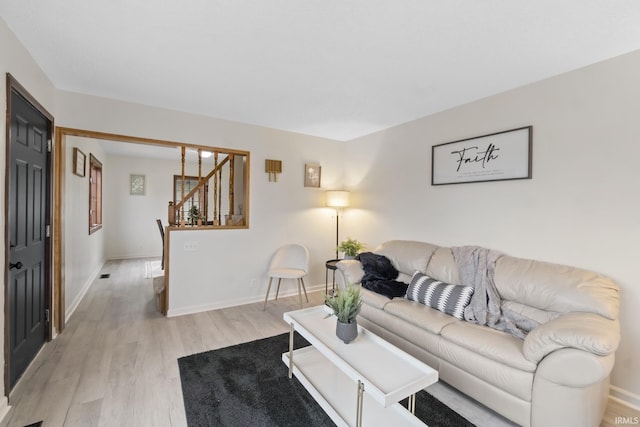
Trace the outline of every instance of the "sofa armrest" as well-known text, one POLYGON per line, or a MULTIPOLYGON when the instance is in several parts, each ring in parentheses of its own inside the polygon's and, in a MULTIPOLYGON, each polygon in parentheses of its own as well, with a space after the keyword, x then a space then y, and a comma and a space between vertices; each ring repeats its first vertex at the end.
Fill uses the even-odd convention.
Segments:
POLYGON ((565 348, 553 352, 544 358, 538 366, 533 383, 531 406, 531 427, 564 426, 578 426, 599 427, 606 408, 609 395, 609 376, 615 361, 615 355, 601 356, 572 348, 565 348))
POLYGON ((543 378, 555 384, 574 388, 585 387, 601 381, 607 378, 613 368, 615 360, 615 355, 611 354, 607 356, 597 356, 593 354, 572 348, 564 348, 564 349, 556 351, 544 358, 539 364, 535 375, 543 378))
POLYGON ((526 337, 523 344, 523 355, 531 362, 538 363, 549 353, 562 348, 573 348, 591 353, 598 356, 605 356, 615 352, 620 340, 620 326, 618 320, 610 320, 596 314, 581 312, 575 312, 566 314, 545 323, 532 330, 526 337))
POLYGON ((338 269, 341 273, 343 277, 345 285, 352 284, 358 284, 361 280, 364 275, 364 271, 361 263, 357 260, 340 260, 336 265, 338 269))

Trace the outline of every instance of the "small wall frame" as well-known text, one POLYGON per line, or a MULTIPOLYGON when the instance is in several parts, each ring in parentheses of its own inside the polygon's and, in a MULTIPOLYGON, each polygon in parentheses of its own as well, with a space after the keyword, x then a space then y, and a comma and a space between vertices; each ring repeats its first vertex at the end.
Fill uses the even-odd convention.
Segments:
POLYGON ((76 147, 74 147, 73 152, 73 173, 78 176, 84 177, 86 173, 86 155, 80 150, 76 147))
POLYGON ((140 195, 145 196, 145 175, 131 174, 130 177, 130 195, 140 195))
POLYGON ((306 187, 312 187, 319 188, 321 185, 321 166, 318 164, 305 164, 304 185, 306 187))

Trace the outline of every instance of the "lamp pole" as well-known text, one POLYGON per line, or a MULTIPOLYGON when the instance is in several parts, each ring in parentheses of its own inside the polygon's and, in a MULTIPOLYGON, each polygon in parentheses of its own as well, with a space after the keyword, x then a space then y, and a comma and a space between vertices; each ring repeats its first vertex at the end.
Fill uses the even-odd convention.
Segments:
POLYGON ((339 217, 341 209, 349 206, 349 191, 339 190, 330 190, 326 192, 326 205, 329 207, 335 208, 336 214, 336 224, 335 259, 338 259, 339 229, 339 217))
POLYGON ((336 208, 336 245, 335 243, 336 252, 335 259, 338 259, 338 254, 339 234, 339 216, 340 208, 336 208))

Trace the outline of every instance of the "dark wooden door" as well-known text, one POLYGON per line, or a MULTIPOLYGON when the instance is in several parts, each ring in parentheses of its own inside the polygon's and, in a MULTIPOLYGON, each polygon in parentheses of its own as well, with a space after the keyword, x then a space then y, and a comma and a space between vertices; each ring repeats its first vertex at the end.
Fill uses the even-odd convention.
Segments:
POLYGON ((9 351, 9 386, 12 388, 43 345, 47 337, 48 308, 47 299, 48 263, 47 233, 49 177, 48 168, 48 144, 50 140, 50 121, 19 94, 12 90, 10 102, 10 116, 8 192, 8 239, 9 247, 8 260, 7 291, 9 315, 8 324, 10 338, 9 351))

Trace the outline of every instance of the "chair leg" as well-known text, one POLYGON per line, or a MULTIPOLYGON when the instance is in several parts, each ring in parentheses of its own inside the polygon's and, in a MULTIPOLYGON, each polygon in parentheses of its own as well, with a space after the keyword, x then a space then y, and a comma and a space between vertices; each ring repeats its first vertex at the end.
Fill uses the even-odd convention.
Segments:
POLYGON ((280 288, 281 280, 283 279, 279 278, 278 279, 276 294, 275 299, 276 301, 278 298, 278 296, 280 288))
POLYGON ((297 281, 297 286, 299 298, 299 300, 301 308, 303 308, 303 304, 301 292, 301 286, 299 278, 297 281))
POLYGON ((266 308, 266 307, 270 290, 272 282, 273 277, 270 277, 270 278, 266 295, 263 307, 263 312, 266 308))
POLYGON ((307 294, 305 285, 304 284, 303 278, 300 278, 300 281, 302 285, 307 303, 309 302, 307 294))

